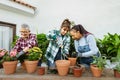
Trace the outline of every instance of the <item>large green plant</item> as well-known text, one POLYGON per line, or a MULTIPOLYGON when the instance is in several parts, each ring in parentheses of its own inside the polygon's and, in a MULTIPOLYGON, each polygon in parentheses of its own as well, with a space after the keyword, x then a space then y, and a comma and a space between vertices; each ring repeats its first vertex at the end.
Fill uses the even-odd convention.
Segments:
POLYGON ((103 39, 97 39, 97 44, 101 53, 101 54, 105 54, 107 57, 111 58, 112 57, 116 57, 120 58, 120 35, 116 34, 117 33, 113 34, 107 33, 109 34, 105 35, 103 39))
POLYGON ((39 33, 41 34, 37 34, 38 47, 43 51, 43 53, 42 60, 45 61, 46 61, 45 55, 47 47, 48 47, 49 41, 47 39, 45 34, 43 33, 39 33))

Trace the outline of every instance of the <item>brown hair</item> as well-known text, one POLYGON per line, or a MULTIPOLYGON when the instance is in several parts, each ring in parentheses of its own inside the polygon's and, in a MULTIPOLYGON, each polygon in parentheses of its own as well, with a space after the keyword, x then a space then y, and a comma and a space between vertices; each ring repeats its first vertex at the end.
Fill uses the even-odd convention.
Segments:
POLYGON ((61 28, 65 27, 69 27, 68 28, 70 31, 71 21, 70 23, 69 19, 66 19, 62 22, 61 27, 61 28))

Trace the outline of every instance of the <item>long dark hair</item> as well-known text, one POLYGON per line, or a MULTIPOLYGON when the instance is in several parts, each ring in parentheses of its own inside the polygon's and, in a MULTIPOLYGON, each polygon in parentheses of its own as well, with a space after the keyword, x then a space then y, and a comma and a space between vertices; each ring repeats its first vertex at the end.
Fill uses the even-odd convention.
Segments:
POLYGON ((80 32, 80 34, 85 35, 92 34, 86 30, 81 24, 77 24, 79 25, 75 25, 70 29, 72 30, 73 29, 80 32))
POLYGON ((65 19, 65 21, 64 19, 61 25, 61 28, 65 27, 69 27, 68 28, 70 31, 71 21, 70 23, 69 19, 65 19))

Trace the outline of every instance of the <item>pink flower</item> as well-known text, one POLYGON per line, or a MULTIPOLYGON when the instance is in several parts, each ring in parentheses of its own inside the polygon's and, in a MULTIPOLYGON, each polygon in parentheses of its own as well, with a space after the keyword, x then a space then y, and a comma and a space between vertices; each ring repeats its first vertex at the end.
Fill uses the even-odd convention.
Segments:
POLYGON ((15 57, 17 53, 17 50, 12 50, 10 53, 10 57, 15 57))
POLYGON ((6 52, 5 51, 1 51, 0 53, 0 57, 3 57, 4 56, 6 52))

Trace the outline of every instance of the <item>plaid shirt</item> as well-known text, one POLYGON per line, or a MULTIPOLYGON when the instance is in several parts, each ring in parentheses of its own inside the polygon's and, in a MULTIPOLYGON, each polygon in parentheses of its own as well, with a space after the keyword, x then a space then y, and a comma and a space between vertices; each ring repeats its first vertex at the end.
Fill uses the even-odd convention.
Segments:
POLYGON ((16 44, 13 49, 17 49, 18 52, 22 51, 25 47, 27 47, 31 48, 35 46, 37 46, 37 42, 36 35, 34 34, 30 34, 28 38, 27 39, 23 39, 21 36, 17 41, 16 44))
POLYGON ((57 54, 60 47, 61 47, 61 54, 69 54, 70 40, 70 36, 68 34, 64 35, 63 39, 60 33, 60 31, 56 30, 52 30, 54 31, 49 31, 49 32, 46 36, 48 40, 50 40, 47 50, 45 56, 47 59, 53 63, 54 61, 54 59, 56 55, 57 54), (62 48, 61 46, 62 44, 62 48), (57 39, 57 40, 56 41, 56 39, 57 39))

